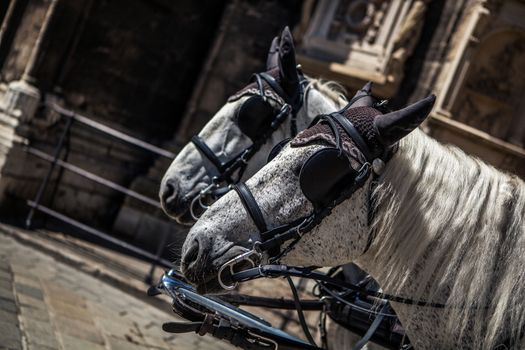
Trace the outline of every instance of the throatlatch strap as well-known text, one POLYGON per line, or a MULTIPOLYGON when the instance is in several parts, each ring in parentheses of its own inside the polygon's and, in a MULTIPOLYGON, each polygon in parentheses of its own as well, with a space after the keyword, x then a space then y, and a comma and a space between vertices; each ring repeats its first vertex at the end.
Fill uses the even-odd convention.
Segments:
POLYGON ((240 182, 237 184, 233 185, 233 189, 237 192, 245 209, 251 217, 258 229, 261 233, 267 231, 267 226, 264 219, 263 215, 256 201, 251 192, 244 183, 240 182))

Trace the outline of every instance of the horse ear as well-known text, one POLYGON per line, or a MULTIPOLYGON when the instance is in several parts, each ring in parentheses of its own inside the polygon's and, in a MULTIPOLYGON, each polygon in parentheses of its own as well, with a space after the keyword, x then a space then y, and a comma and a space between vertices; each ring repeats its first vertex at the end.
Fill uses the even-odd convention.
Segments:
POLYGON ((363 106, 372 107, 374 103, 374 100, 372 96, 372 82, 369 81, 369 82, 364 85, 362 89, 358 90, 352 100, 355 101, 348 106, 352 108, 355 107, 361 107, 363 106))
POLYGON ((374 120, 375 127, 380 139, 385 147, 392 145, 408 134, 420 125, 426 118, 429 114, 435 102, 435 95, 431 95, 419 101, 400 110, 377 116, 374 120))
POLYGON ((279 63, 279 38, 277 35, 272 41, 271 46, 268 53, 266 64, 266 70, 268 71, 278 67, 279 63))
POLYGON ((297 70, 297 66, 295 56, 295 52, 292 35, 288 26, 286 26, 281 35, 279 49, 279 72, 281 80, 281 84, 286 93, 290 96, 294 96, 297 90, 299 82, 299 78, 297 70))

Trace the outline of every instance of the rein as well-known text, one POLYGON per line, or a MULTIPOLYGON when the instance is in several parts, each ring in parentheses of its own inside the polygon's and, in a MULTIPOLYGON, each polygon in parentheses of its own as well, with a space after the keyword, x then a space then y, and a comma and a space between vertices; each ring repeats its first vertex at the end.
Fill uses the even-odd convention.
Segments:
MULTIPOLYGON (((437 308, 444 308, 449 306, 444 304, 431 302, 423 300, 415 300, 385 293, 369 290, 362 286, 354 284, 338 279, 331 277, 323 273, 313 271, 312 268, 283 265, 262 265, 232 274, 231 279, 236 282, 244 282, 260 278, 293 277, 300 277, 314 280, 323 284, 337 287, 353 291, 362 296, 369 297, 380 300, 385 300, 410 305, 437 308)), ((396 317, 394 314, 387 316, 396 317)))

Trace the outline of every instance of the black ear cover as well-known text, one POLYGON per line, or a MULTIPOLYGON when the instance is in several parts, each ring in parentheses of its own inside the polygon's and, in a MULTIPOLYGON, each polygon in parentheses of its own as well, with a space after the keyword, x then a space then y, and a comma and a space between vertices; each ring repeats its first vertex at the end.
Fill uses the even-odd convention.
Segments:
POLYGON ((262 136, 270 127, 276 113, 273 107, 259 95, 255 95, 248 98, 241 106, 238 111, 236 121, 238 126, 242 132, 253 140, 254 140, 262 136))
POLYGON ((343 189, 353 182, 358 172, 352 168, 349 159, 337 149, 333 148, 323 148, 312 155, 302 166, 299 176, 299 180, 302 191, 307 199, 314 205, 314 209, 329 205, 334 199, 338 197, 343 189))
POLYGON ((268 155, 267 162, 269 162, 273 160, 282 150, 286 145, 290 142, 291 138, 287 138, 283 140, 282 140, 272 148, 268 155))

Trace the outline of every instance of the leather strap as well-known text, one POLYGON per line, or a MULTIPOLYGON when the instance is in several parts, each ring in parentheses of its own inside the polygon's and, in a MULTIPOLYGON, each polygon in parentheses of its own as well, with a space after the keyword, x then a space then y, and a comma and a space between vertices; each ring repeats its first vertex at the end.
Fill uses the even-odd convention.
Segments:
POLYGON ((264 91, 264 86, 262 82, 261 78, 259 74, 255 74, 256 83, 258 87, 260 96, 266 101, 266 97, 264 91))
POLYGON ((274 91, 283 98, 287 102, 289 102, 289 97, 276 80, 270 75, 264 72, 256 75, 258 77, 259 77, 263 78, 274 91))
POLYGON ((288 275, 286 278, 292 292, 293 298, 300 323, 303 331, 309 343, 313 346, 317 347, 317 345, 311 334, 309 330, 300 301, 300 298, 296 289, 295 285, 292 280, 288 275))
MULTIPOLYGON (((363 295, 400 303, 425 307, 439 308, 452 307, 445 304, 427 301, 428 300, 416 300, 399 296, 367 289, 363 286, 350 283, 349 282, 328 276, 326 274, 314 271, 310 268, 284 265, 264 265, 244 270, 233 274, 231 278, 235 282, 243 282, 264 277, 282 277, 286 276, 306 278, 318 281, 328 285, 336 286, 340 288, 347 289, 363 295)), ((389 317, 396 317, 394 313, 389 317)))
POLYGON ((376 331, 384 317, 384 315, 388 309, 390 305, 385 303, 385 304, 378 314, 365 334, 362 339, 359 340, 355 345, 352 350, 361 350, 370 340, 373 335, 376 331))
POLYGON ((295 115, 302 104, 302 85, 299 81, 296 91, 295 95, 293 96, 288 95, 281 86, 275 79, 274 77, 264 72, 257 74, 267 82, 274 91, 284 99, 286 103, 290 104, 294 113, 292 114, 295 115))
POLYGON ((198 135, 194 135, 191 139, 191 141, 202 154, 222 173, 224 169, 224 164, 222 160, 220 159, 215 154, 208 146, 198 135))
POLYGON ((198 332, 203 322, 167 322, 163 324, 162 323, 162 328, 165 332, 174 333, 198 332))
POLYGON ((368 161, 372 161, 373 159, 372 154, 368 146, 353 124, 349 120, 339 113, 338 112, 330 114, 330 117, 334 118, 350 137, 357 145, 360 150, 368 161))
POLYGON ((257 227, 260 232, 267 232, 267 226, 265 222, 264 217, 256 201, 251 192, 244 183, 240 182, 234 185, 233 184, 233 189, 237 192, 245 209, 248 213, 257 227))

